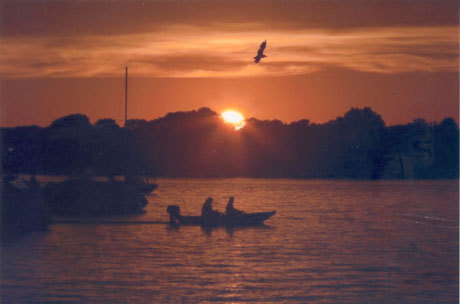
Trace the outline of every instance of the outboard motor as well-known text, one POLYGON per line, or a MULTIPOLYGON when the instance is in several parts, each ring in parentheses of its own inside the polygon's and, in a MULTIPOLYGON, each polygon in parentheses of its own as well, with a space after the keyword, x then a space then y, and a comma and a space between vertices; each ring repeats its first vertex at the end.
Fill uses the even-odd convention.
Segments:
POLYGON ((180 206, 176 205, 168 205, 167 208, 167 213, 169 213, 170 217, 170 224, 177 224, 180 220, 180 206))

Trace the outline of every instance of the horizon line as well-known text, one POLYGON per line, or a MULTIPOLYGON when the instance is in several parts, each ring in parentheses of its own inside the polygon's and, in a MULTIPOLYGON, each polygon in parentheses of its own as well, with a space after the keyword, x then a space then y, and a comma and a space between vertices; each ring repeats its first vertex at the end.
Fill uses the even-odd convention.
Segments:
MULTIPOLYGON (((308 121, 310 125, 324 125, 343 117, 349 111, 355 109, 362 110, 369 109, 380 117, 384 123, 385 127, 400 126, 409 124, 419 120, 423 120, 429 125, 433 125, 438 124, 447 119, 452 119, 458 126, 460 113, 457 113, 457 117, 452 115, 446 116, 439 121, 427 121, 426 118, 420 117, 414 118, 413 120, 402 123, 387 125, 381 114, 375 111, 369 105, 364 107, 351 107, 340 116, 338 116, 322 123, 314 122, 307 118, 302 118, 288 122, 277 118, 269 119, 271 118, 261 119, 253 116, 243 119, 246 121, 254 119, 260 121, 267 121, 269 122, 278 121, 285 125, 287 125, 304 120, 308 121)), ((53 120, 47 125, 30 124, 10 126, 4 126, 0 120, 0 128, 34 127, 47 128, 55 121, 62 118, 73 115, 82 115, 88 118, 91 125, 95 125, 100 120, 110 119, 114 121, 120 128, 124 128, 124 118, 116 119, 109 117, 104 117, 92 120, 89 115, 82 113, 70 113, 58 117, 53 120)), ((169 114, 182 113, 188 113, 197 112, 203 109, 207 109, 213 112, 218 116, 220 113, 209 107, 204 106, 191 110, 180 110, 168 112, 162 116, 155 118, 149 120, 145 118, 131 118, 127 119, 128 122, 134 120, 146 121, 147 123, 164 118, 169 114)))

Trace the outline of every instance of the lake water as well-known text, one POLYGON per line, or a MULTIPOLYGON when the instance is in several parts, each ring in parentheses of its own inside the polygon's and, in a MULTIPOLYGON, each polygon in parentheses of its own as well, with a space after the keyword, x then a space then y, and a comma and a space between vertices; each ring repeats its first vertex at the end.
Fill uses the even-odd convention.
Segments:
POLYGON ((173 228, 166 224, 53 224, 48 232, 34 233, 2 246, 1 295, 4 303, 64 302, 111 303, 255 302, 261 303, 459 303, 459 262, 458 181, 372 181, 229 179, 160 179, 157 191, 150 198, 146 214, 120 218, 127 221, 167 221, 166 205, 179 204, 183 213, 198 214, 207 195, 215 199, 214 207, 223 211, 229 195, 235 196, 235 207, 249 212, 277 210, 277 214, 266 222, 266 226, 229 229, 219 228, 208 231, 196 226, 173 228))

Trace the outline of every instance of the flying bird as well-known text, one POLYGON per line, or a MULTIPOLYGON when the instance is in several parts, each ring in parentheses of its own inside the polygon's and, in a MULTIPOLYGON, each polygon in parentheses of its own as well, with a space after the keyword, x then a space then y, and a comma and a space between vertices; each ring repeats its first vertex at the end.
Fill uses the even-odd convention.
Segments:
POLYGON ((263 42, 262 42, 257 52, 257 54, 254 58, 254 62, 257 63, 259 63, 262 58, 267 57, 267 56, 263 54, 264 51, 266 47, 266 40, 263 42))

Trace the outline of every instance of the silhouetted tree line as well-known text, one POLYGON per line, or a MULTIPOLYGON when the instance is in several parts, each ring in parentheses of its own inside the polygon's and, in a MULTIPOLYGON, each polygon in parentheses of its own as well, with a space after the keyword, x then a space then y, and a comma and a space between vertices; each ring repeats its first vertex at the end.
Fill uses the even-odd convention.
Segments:
POLYGON ((133 119, 129 120, 126 127, 119 127, 113 119, 102 119, 92 125, 86 116, 79 114, 69 115, 56 120, 47 128, 33 127, 2 128, 2 152, 3 170, 8 173, 123 175, 144 175, 170 177, 280 177, 307 178, 342 178, 365 179, 394 178, 458 178, 459 158, 459 127, 453 119, 447 118, 440 123, 428 123, 422 119, 418 119, 409 124, 387 127, 381 117, 369 108, 360 109, 352 108, 343 116, 322 124, 311 123, 307 120, 300 120, 287 124, 277 120, 264 121, 253 118, 248 119, 244 128, 235 132, 232 126, 223 122, 218 114, 207 108, 202 108, 196 111, 170 113, 161 118, 150 121, 133 119))

